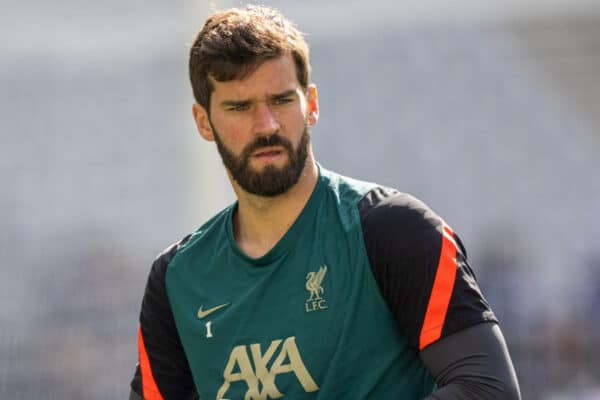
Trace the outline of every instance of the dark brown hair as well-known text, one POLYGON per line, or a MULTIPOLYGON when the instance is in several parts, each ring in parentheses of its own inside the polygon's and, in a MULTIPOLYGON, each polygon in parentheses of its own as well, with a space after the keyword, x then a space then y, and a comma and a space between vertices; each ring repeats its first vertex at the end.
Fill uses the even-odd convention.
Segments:
POLYGON ((195 99, 209 113, 210 97, 214 88, 211 79, 222 82, 237 79, 242 79, 259 67, 264 61, 289 54, 293 57, 295 63, 297 78, 301 86, 306 89, 310 81, 309 50, 301 32, 277 10, 263 6, 248 6, 244 9, 235 8, 216 13, 209 17, 195 39, 190 51, 189 66, 190 79, 195 99))

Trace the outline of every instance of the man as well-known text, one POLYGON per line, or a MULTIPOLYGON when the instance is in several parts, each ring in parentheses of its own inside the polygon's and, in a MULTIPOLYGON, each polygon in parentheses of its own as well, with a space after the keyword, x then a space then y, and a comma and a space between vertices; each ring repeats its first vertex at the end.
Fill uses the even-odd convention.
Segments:
POLYGON ((132 384, 131 399, 278 399, 515 399, 520 397, 516 377, 498 323, 478 287, 459 239, 441 218, 414 197, 387 188, 347 178, 326 170, 314 161, 309 131, 319 118, 317 89, 310 81, 308 48, 300 32, 281 15, 268 7, 250 7, 212 14, 199 33, 190 51, 190 74, 195 100, 193 115, 202 138, 216 143, 238 201, 220 212, 193 233, 167 249, 154 262, 143 299, 138 337, 139 362, 132 384))

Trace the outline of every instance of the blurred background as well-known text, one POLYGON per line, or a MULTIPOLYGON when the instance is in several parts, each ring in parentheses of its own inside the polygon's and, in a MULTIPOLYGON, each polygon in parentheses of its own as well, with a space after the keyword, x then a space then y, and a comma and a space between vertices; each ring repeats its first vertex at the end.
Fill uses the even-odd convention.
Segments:
MULTIPOLYGON (((313 80, 320 88, 321 120, 312 132, 316 155, 323 166, 346 175, 391 186, 423 199, 461 235, 480 283, 503 326, 525 399, 600 399, 600 79, 600 3, 596 0, 506 0, 499 2, 425 0, 300 1, 265 1, 281 10, 305 32, 312 51, 313 80)), ((137 357, 136 338, 138 312, 151 261, 165 247, 183 236, 234 199, 214 147, 199 138, 191 117, 192 97, 187 75, 187 50, 209 11, 241 4, 230 1, 201 2, 145 0, 82 2, 71 0, 4 3, 0 17, 0 254, 0 399, 126 399, 137 357)))

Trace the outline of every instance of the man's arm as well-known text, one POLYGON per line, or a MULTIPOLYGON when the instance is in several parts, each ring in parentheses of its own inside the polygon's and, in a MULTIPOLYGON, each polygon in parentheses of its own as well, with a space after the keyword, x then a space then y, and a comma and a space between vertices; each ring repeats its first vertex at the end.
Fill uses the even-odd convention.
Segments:
POLYGON ((436 380, 439 389, 428 399, 519 399, 519 392, 515 374, 497 320, 483 296, 467 259, 466 251, 459 238, 445 222, 427 206, 413 197, 390 189, 379 187, 370 192, 358 203, 366 250, 373 273, 383 297, 403 334, 420 355, 422 360, 436 380))
POLYGON ((432 344, 420 352, 421 359, 434 377, 438 386, 438 390, 424 400, 479 400, 483 399, 498 400, 517 400, 521 398, 515 371, 512 364, 508 350, 501 331, 498 325, 494 323, 482 323, 450 335, 432 344))
MULTIPOLYGON (((143 398, 132 389, 130 392, 129 399, 130 400, 144 400, 143 398)), ((197 394, 193 394, 192 396, 184 400, 199 400, 199 398, 197 394)))
MULTIPOLYGON (((130 392, 129 399, 130 400, 144 400, 143 398, 132 389, 130 392)), ((199 398, 197 394, 193 394, 192 396, 184 400, 199 400, 199 398)))
POLYGON ((173 399, 191 399, 196 395, 196 391, 189 365, 179 336, 169 301, 165 284, 166 271, 171 260, 187 238, 170 247, 157 258, 153 264, 149 276, 142 303, 140 315, 140 324, 138 332, 138 363, 131 384, 130 399, 150 399, 154 400, 173 399))

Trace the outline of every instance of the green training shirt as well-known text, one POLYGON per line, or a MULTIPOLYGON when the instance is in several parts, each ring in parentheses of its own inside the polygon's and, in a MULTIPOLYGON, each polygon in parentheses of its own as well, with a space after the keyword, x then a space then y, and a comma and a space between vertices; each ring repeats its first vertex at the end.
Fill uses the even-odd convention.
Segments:
POLYGON ((433 391, 434 381, 418 356, 419 350, 449 334, 474 324, 495 319, 477 286, 458 237, 427 207, 411 196, 373 184, 353 180, 320 168, 320 176, 312 194, 300 215, 282 239, 265 255, 256 259, 248 257, 238 248, 233 235, 232 220, 237 204, 224 209, 191 235, 168 249, 154 263, 143 300, 138 340, 140 359, 131 388, 147 399, 186 399, 195 394, 201 399, 421 399, 433 391))

